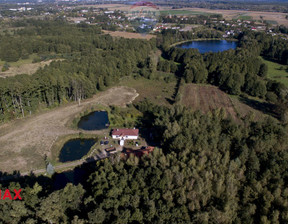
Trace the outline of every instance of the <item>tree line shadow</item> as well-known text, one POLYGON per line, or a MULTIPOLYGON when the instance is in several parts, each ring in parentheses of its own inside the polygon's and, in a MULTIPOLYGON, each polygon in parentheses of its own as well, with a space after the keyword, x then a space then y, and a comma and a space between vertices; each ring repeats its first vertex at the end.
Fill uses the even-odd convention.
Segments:
POLYGON ((251 99, 243 97, 241 97, 239 98, 240 102, 241 102, 253 108, 254 109, 258 110, 262 112, 275 118, 280 119, 281 115, 279 111, 277 111, 277 106, 274 104, 266 102, 260 102, 256 100, 251 99))

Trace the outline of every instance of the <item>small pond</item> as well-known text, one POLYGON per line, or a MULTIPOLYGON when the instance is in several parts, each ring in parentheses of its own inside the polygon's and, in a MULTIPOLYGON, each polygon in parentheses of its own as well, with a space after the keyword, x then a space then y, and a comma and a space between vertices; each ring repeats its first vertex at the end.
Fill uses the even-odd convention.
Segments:
POLYGON ((65 162, 78 160, 80 159, 88 153, 91 148, 96 142, 96 140, 94 139, 72 139, 65 143, 60 152, 59 159, 60 162, 65 162))
POLYGON ((218 40, 205 40, 201 41, 194 41, 188 42, 181 44, 177 45, 177 47, 185 49, 195 48, 199 50, 200 53, 213 52, 213 53, 225 51, 231 49, 236 49, 238 42, 236 41, 218 40))
POLYGON ((85 130, 101 130, 107 128, 109 125, 108 113, 105 111, 95 111, 91 113, 90 113, 87 115, 82 117, 78 124, 78 128, 85 130))

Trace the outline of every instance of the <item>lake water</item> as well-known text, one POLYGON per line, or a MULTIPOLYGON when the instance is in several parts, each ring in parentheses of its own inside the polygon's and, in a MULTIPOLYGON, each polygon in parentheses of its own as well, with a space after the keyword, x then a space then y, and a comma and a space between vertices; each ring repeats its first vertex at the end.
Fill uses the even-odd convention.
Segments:
POLYGON ((96 142, 96 140, 94 139, 72 139, 65 143, 60 152, 59 159, 60 162, 65 162, 78 160, 88 153, 91 148, 96 142))
POLYGON ((107 112, 105 111, 96 111, 82 117, 78 124, 78 128, 85 130, 101 130, 107 128, 107 125, 109 125, 109 121, 107 112))
POLYGON ((218 40, 205 40, 201 41, 193 41, 180 44, 176 46, 185 49, 195 48, 199 50, 200 53, 213 52, 213 53, 225 51, 231 49, 236 49, 238 42, 234 41, 218 40))

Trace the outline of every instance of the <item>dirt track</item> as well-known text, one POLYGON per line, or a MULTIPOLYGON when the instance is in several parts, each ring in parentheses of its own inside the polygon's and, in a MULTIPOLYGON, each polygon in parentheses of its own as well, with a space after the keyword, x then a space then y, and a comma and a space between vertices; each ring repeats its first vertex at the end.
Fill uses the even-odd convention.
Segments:
POLYGON ((132 102, 138 95, 135 89, 126 87, 114 87, 98 94, 92 98, 82 102, 80 106, 76 103, 70 104, 51 110, 47 112, 23 119, 14 121, 8 124, 0 125, 0 171, 12 172, 13 170, 27 171, 38 168, 43 168, 44 162, 43 158, 44 154, 50 155, 50 150, 54 141, 58 136, 80 132, 69 128, 66 125, 68 121, 87 107, 98 104, 124 106, 132 102))

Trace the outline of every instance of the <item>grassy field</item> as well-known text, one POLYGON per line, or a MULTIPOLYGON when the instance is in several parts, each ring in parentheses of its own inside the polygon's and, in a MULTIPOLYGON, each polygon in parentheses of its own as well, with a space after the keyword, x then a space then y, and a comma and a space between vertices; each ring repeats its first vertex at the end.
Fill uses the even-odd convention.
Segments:
MULTIPOLYGON (((0 125, 0 170, 4 172, 11 172, 14 170, 18 170, 22 172, 41 168, 45 168, 44 159, 45 153, 50 158, 52 158, 51 149, 59 137, 74 134, 79 134, 79 130, 71 128, 68 124, 72 120, 79 114, 84 111, 93 106, 101 105, 108 106, 112 105, 119 106, 124 106, 132 102, 138 95, 134 89, 126 87, 113 87, 96 95, 92 98, 83 101, 80 106, 76 103, 70 103, 54 109, 22 119, 16 120, 0 125)), ((80 132, 100 135, 104 133, 101 131, 82 131, 80 132)))
MULTIPOLYGON (((9 65, 14 67, 19 66, 30 63, 32 63, 33 59, 34 59, 38 56, 35 54, 30 55, 27 59, 21 59, 15 62, 8 62, 9 65)), ((0 60, 0 66, 3 66, 5 63, 5 61, 0 60)))
POLYGON ((43 68, 45 65, 49 65, 52 61, 60 60, 64 60, 62 59, 53 59, 45 61, 38 62, 36 63, 32 63, 35 58, 38 58, 38 56, 34 54, 32 55, 30 55, 30 57, 26 59, 21 59, 15 62, 9 62, 9 70, 2 72, 2 68, 5 63, 5 62, 0 60, 0 77, 5 77, 14 76, 20 74, 26 74, 30 75, 36 72, 39 68, 43 68))
POLYGON ((230 117, 236 121, 240 121, 240 118, 247 116, 249 114, 254 114, 256 119, 261 119, 264 115, 261 111, 256 110, 242 102, 237 98, 239 97, 230 96, 217 88, 218 87, 207 85, 186 84, 185 86, 181 88, 181 95, 182 95, 180 103, 186 106, 188 106, 196 110, 199 110, 205 113, 214 110, 220 109, 220 108, 224 109, 226 117, 230 117))
POLYGON ((150 80, 142 78, 135 79, 126 77, 121 80, 120 85, 131 87, 135 89, 139 95, 135 100, 135 102, 138 102, 147 98, 156 104, 165 105, 167 106, 171 104, 168 102, 172 100, 172 95, 175 93, 176 81, 174 82, 166 83, 165 81, 161 80, 150 80))
POLYGON ((197 11, 183 10, 163 10, 159 12, 161 13, 159 14, 164 15, 204 15, 208 16, 206 15, 211 15, 212 13, 197 11))
POLYGON ((157 37, 154 35, 149 34, 133 33, 129 32, 115 31, 111 31, 101 30, 105 33, 103 34, 108 34, 112 36, 113 37, 121 37, 129 39, 142 39, 149 40, 154 37, 157 37))
POLYGON ((267 24, 278 25, 278 22, 274 20, 265 20, 265 22, 269 23, 267 24))
POLYGON ((267 63, 268 69, 268 78, 275 80, 282 83, 288 87, 288 66, 283 65, 270 61, 263 59, 261 60, 263 60, 266 65, 267 63))
POLYGON ((253 18, 254 17, 244 14, 240 15, 236 18, 238 19, 243 20, 252 20, 253 18))

